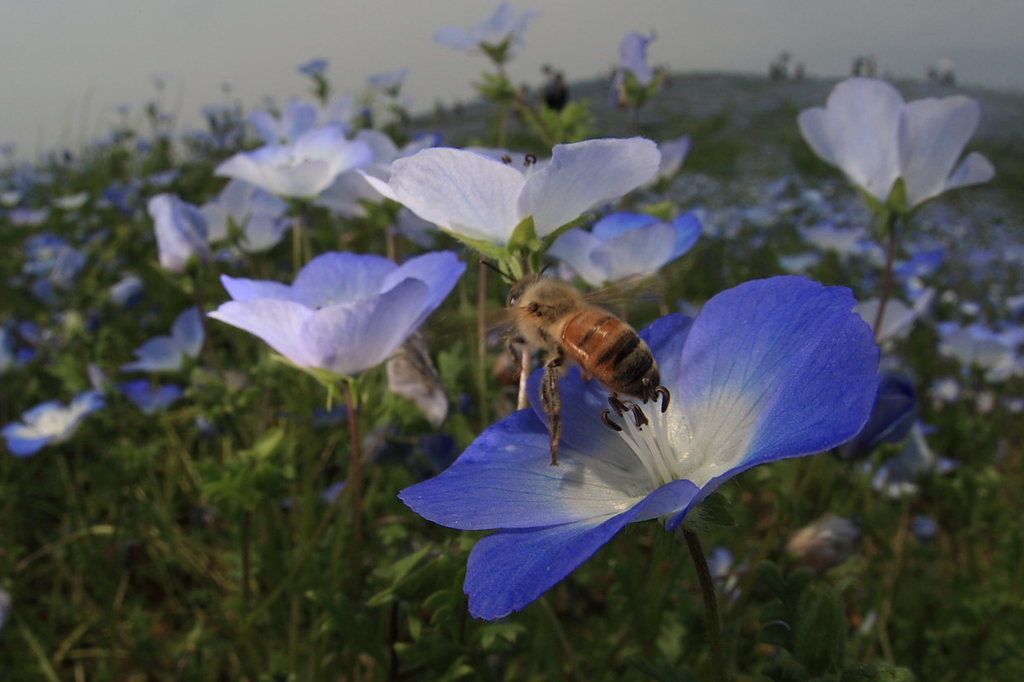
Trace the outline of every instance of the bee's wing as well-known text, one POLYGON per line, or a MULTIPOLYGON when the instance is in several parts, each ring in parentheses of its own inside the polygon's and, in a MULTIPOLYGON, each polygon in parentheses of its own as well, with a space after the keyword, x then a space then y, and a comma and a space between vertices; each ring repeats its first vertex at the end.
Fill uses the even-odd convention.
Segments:
POLYGON ((639 299, 659 299, 662 292, 663 277, 656 275, 634 275, 584 294, 584 296, 588 303, 604 307, 621 305, 635 302, 639 299))

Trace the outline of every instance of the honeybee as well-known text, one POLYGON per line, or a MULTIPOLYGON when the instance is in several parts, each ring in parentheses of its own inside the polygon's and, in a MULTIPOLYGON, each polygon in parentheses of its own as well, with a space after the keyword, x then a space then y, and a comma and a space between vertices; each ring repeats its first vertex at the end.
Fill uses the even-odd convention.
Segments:
POLYGON ((661 411, 667 410, 670 397, 668 389, 661 385, 659 368, 650 348, 630 325, 608 311, 588 302, 585 296, 571 285, 537 274, 529 274, 513 284, 506 303, 516 331, 508 339, 509 350, 519 363, 517 349, 525 346, 545 351, 547 355, 541 393, 551 436, 551 465, 558 465, 558 451, 562 427, 560 412, 561 402, 558 385, 561 372, 574 362, 580 365, 585 379, 596 378, 609 390, 609 407, 603 410, 601 418, 609 428, 619 431, 623 429, 610 418, 612 408, 621 417, 630 411, 639 429, 649 422, 638 404, 630 398, 648 402, 662 398, 661 411))

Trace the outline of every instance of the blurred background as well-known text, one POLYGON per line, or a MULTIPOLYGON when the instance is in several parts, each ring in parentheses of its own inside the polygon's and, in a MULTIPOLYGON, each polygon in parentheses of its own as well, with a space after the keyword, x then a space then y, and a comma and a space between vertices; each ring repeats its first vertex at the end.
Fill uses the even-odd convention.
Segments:
MULTIPOLYGON (((0 85, 5 99, 0 119, 0 142, 16 144, 16 157, 31 159, 52 148, 77 148, 108 129, 121 115, 143 119, 145 102, 157 98, 185 128, 198 122, 202 105, 237 101, 249 109, 307 93, 308 81, 296 73, 297 66, 317 57, 329 60, 327 75, 338 93, 361 91, 368 75, 410 67, 404 89, 417 113, 473 97, 472 82, 486 64, 433 42, 433 32, 446 25, 473 25, 490 15, 498 3, 478 0, 434 0, 426 4, 397 0, 320 0, 252 2, 248 0, 94 0, 65 3, 6 0, 0 28, 0 85)), ((729 71, 767 73, 769 62, 784 50, 812 76, 844 76, 858 54, 875 58, 879 75, 920 78, 943 59, 953 63, 960 83, 1007 89, 1024 88, 1024 4, 1018 0, 866 0, 861 2, 790 0, 720 0, 714 3, 682 3, 659 0, 563 0, 514 3, 518 10, 538 9, 544 14, 529 27, 524 49, 509 67, 515 81, 539 85, 543 63, 550 63, 574 81, 607 75, 617 60, 618 43, 627 31, 658 32, 649 59, 674 71, 729 71)))

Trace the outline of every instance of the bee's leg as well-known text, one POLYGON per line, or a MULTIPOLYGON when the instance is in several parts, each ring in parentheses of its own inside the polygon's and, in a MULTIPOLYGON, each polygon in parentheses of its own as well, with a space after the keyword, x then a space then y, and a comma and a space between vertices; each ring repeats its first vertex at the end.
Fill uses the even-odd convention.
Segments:
POLYGON ((511 335, 507 338, 506 345, 507 351, 511 357, 518 374, 522 373, 523 369, 522 354, 521 350, 526 344, 526 339, 519 335, 511 335))
POLYGON ((649 423, 649 421, 637 402, 633 404, 631 410, 635 420, 636 425, 639 431, 645 425, 649 423))
POLYGON ((564 360, 564 356, 561 348, 557 348, 554 354, 545 365, 545 372, 542 383, 542 400, 548 419, 551 436, 551 466, 558 466, 558 450, 562 428, 560 411, 561 402, 558 384, 561 366, 564 360))
POLYGON ((670 400, 670 392, 665 386, 659 386, 654 389, 655 397, 661 396, 662 400, 661 405, 661 413, 666 413, 670 400))

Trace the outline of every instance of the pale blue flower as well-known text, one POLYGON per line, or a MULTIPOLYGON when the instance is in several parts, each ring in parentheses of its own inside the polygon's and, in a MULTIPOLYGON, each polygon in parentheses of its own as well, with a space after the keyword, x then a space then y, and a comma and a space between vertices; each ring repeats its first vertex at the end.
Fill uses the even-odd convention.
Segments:
POLYGON ((149 340, 134 351, 137 361, 122 366, 121 371, 167 372, 180 370, 186 358, 196 358, 201 349, 205 336, 198 307, 190 307, 180 314, 173 325, 170 336, 159 336, 149 340))
POLYGON ((119 384, 118 387, 128 400, 134 404, 143 414, 150 415, 166 410, 183 397, 184 393, 183 389, 175 385, 162 385, 154 383, 148 379, 141 379, 119 384))
POLYGON ((304 75, 313 76, 322 75, 326 70, 329 64, 328 60, 321 58, 315 58, 299 66, 298 71, 304 75))
POLYGON ((254 185, 242 180, 233 179, 224 187, 216 198, 202 205, 199 209, 207 224, 208 239, 212 244, 229 238, 229 223, 242 231, 237 247, 247 253, 256 253, 270 249, 279 244, 292 221, 284 215, 288 207, 287 202, 254 185))
POLYGON ((373 157, 357 170, 346 171, 340 174, 331 185, 319 195, 313 204, 328 208, 342 216, 351 217, 361 217, 367 215, 364 203, 380 203, 385 198, 364 176, 370 175, 383 180, 388 177, 390 165, 395 159, 407 157, 434 145, 436 139, 431 136, 422 136, 399 148, 387 134, 371 129, 362 129, 352 139, 368 144, 373 157))
POLYGON ((835 86, 824 108, 816 107, 802 111, 797 120, 805 140, 819 156, 842 170, 850 181, 883 205, 888 204, 892 190, 899 179, 904 181, 905 203, 893 208, 908 211, 950 189, 986 182, 994 176, 994 168, 983 155, 973 151, 958 164, 962 151, 978 126, 980 110, 976 100, 960 95, 940 98, 927 98, 906 103, 895 87, 885 81, 867 78, 849 78, 835 86))
POLYGON ((74 398, 70 405, 66 406, 59 401, 49 401, 36 406, 23 414, 20 422, 9 423, 3 428, 2 433, 11 452, 20 457, 33 455, 46 445, 61 443, 69 439, 78 428, 84 417, 104 406, 104 400, 101 394, 95 391, 85 391, 74 398))
POLYGON ((626 194, 655 176, 661 156, 652 141, 642 138, 625 139, 599 139, 555 146, 550 162, 539 167, 510 165, 475 152, 449 148, 431 148, 392 162, 387 181, 365 174, 366 179, 382 194, 403 204, 419 216, 458 236, 495 244, 506 244, 516 227, 526 218, 532 217, 537 236, 544 237, 588 211, 626 194))
POLYGON ((367 78, 367 82, 370 87, 374 89, 386 92, 395 92, 400 89, 408 73, 409 69, 406 67, 383 73, 372 75, 367 78))
POLYGON ((629 523, 661 517, 674 530, 697 504, 733 476, 762 463, 829 450, 857 433, 868 418, 878 384, 878 350, 869 327, 852 311, 855 301, 848 289, 824 286, 801 277, 780 277, 746 283, 711 298, 693 321, 678 314, 662 318, 642 333, 658 360, 662 381, 672 396, 665 412, 658 403, 639 404, 649 423, 639 428, 629 414, 620 422, 621 432, 610 429, 601 421, 609 392, 596 381, 585 382, 575 367, 561 383, 563 429, 559 466, 550 466, 550 437, 539 398, 540 371, 530 378, 533 409, 521 410, 485 430, 448 470, 435 478, 403 490, 399 497, 416 512, 439 524, 466 530, 498 529, 478 542, 469 559, 465 587, 473 616, 493 620, 525 607, 568 575, 629 523))
POLYGON ((327 253, 314 258, 300 271, 292 285, 222 276, 222 282, 234 300, 223 304, 209 316, 254 334, 295 365, 350 376, 383 362, 404 342, 451 291, 466 267, 450 252, 435 252, 411 259, 399 266, 383 257, 348 253, 327 253))
POLYGON ((638 275, 651 275, 663 266, 684 254, 695 244, 702 231, 700 222, 694 214, 687 213, 670 222, 663 222, 649 214, 620 212, 608 215, 596 223, 590 232, 580 229, 572 229, 559 236, 547 253, 559 259, 591 286, 600 286, 638 275))
POLYGON ((206 221, 198 208, 171 194, 158 194, 148 201, 148 211, 153 221, 157 242, 159 261, 162 267, 174 273, 181 273, 193 256, 203 263, 211 259, 206 221))
POLYGON ((541 13, 536 10, 527 10, 520 14, 508 3, 501 3, 491 17, 476 25, 467 28, 451 26, 440 29, 435 34, 435 42, 465 51, 477 51, 482 46, 497 47, 508 41, 510 52, 522 44, 522 36, 531 21, 541 13))
POLYGON ((267 145, 287 144, 295 140, 304 133, 316 127, 319 115, 317 104, 294 98, 289 100, 278 117, 266 110, 255 110, 248 115, 247 121, 257 132, 267 145))
POLYGON ((360 167, 372 161, 372 150, 365 142, 346 139, 344 132, 333 125, 306 131, 290 144, 265 146, 250 152, 240 152, 220 164, 215 171, 216 175, 242 179, 279 196, 312 199, 328 187, 344 171, 360 167))
POLYGON ((649 35, 645 35, 635 32, 631 32, 624 37, 619 47, 620 71, 632 74, 641 86, 649 85, 654 80, 654 72, 647 62, 647 50, 650 44, 656 37, 653 32, 649 35))

